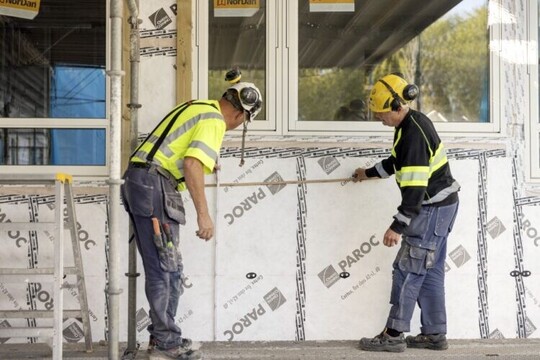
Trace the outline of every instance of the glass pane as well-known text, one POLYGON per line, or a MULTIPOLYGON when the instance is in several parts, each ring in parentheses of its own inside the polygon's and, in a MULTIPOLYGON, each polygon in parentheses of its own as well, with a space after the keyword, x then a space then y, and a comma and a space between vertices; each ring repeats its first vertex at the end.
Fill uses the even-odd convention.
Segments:
POLYGON ((101 166, 105 165, 106 134, 104 129, 29 129, 2 128, 0 132, 0 165, 90 165, 101 166))
MULTIPOLYGON (((258 5, 237 5, 221 0, 210 0, 209 27, 209 85, 209 99, 219 99, 229 84, 224 79, 226 72, 234 67, 240 68, 242 75, 242 80, 254 83, 261 91, 263 99, 266 99, 266 4, 266 0, 260 0, 258 5)), ((264 120, 265 116, 264 100, 263 107, 255 120, 264 120)))
POLYGON ((489 99, 488 0, 458 0, 419 2, 410 0, 392 1, 368 1, 362 0, 335 2, 322 10, 318 8, 315 1, 299 0, 299 24, 298 55, 299 67, 298 120, 343 120, 354 121, 371 119, 366 104, 371 86, 377 79, 389 73, 401 72, 409 83, 416 83, 420 88, 420 95, 412 106, 429 115, 433 121, 464 122, 489 122, 489 99))
POLYGON ((41 2, 39 12, 34 19, 27 19, 0 15, 0 118, 105 118, 105 82, 106 0, 51 0, 41 2))

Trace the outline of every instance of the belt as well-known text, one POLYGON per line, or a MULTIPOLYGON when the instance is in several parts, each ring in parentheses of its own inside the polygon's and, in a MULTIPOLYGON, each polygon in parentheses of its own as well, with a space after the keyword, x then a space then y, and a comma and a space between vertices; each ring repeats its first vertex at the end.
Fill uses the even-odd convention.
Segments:
POLYGON ((170 182, 175 189, 181 182, 183 182, 185 178, 177 179, 167 170, 161 166, 153 163, 134 162, 130 162, 129 166, 133 168, 139 168, 146 169, 150 172, 155 172, 162 176, 170 182))

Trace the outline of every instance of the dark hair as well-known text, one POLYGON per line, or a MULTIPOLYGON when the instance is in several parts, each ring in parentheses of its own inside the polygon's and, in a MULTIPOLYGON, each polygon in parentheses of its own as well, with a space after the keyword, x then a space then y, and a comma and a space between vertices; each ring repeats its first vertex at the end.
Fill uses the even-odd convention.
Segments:
POLYGON ((240 102, 237 91, 236 91, 232 89, 228 89, 223 95, 223 99, 224 98, 231 103, 234 108, 240 111, 245 111, 240 102))

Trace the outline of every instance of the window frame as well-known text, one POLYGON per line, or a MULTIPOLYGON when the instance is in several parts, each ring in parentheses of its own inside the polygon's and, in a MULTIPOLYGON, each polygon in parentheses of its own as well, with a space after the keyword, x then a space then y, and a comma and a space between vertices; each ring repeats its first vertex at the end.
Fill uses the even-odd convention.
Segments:
POLYGON ((526 2, 529 8, 527 13, 529 18, 528 20, 529 30, 528 28, 529 42, 528 51, 530 52, 528 58, 529 60, 527 65, 529 77, 529 118, 525 120, 525 135, 526 181, 533 183, 540 183, 540 115, 539 110, 540 92, 539 87, 540 77, 539 66, 540 52, 539 41, 540 11, 539 0, 530 0, 526 2))
MULTIPOLYGON (((110 78, 106 74, 105 79, 105 118, 8 118, 0 117, 0 128, 19 128, 66 129, 89 129, 104 130, 105 134, 105 165, 1 165, 0 167, 4 172, 17 175, 48 174, 55 174, 61 172, 67 173, 73 176, 77 180, 84 180, 105 179, 109 174, 110 136, 110 78)), ((106 28, 105 35, 105 67, 104 71, 107 72, 110 65, 110 24, 109 20, 110 10, 110 0, 101 0, 106 2, 104 23, 106 28)))
POLYGON ((108 108, 108 99, 107 102, 107 118, 103 119, 67 118, 58 119, 48 118, 0 118, 1 128, 24 128, 30 129, 34 128, 47 129, 88 129, 105 130, 105 165, 2 165, 1 169, 7 173, 14 174, 28 175, 33 174, 55 174, 61 172, 67 172, 78 180, 93 179, 97 177, 101 178, 108 176, 109 170, 110 137, 109 133, 108 108), (5 119, 17 120, 4 123, 5 119), (74 119, 77 123, 75 127, 74 119))
MULTIPOLYGON (((254 120, 249 125, 249 130, 262 131, 271 134, 280 133, 280 123, 276 120, 278 117, 275 110, 279 107, 277 94, 278 82, 274 81, 278 78, 279 53, 278 48, 279 44, 280 32, 278 25, 278 2, 281 0, 266 0, 266 62, 267 66, 265 74, 266 82, 266 89, 267 98, 263 99, 266 112, 264 120, 254 120)), ((194 74, 197 74, 194 79, 192 92, 200 99, 205 99, 208 97, 209 39, 209 1, 196 1, 194 6, 195 37, 195 50, 193 55, 194 61, 194 74)), ((241 133, 242 129, 235 129, 233 133, 241 133)), ((224 81, 224 91, 227 85, 224 81)), ((245 81, 251 81, 248 79, 242 79, 245 81)))
MULTIPOLYGON (((267 0, 267 78, 266 122, 253 122, 249 127, 251 134, 287 136, 337 136, 341 135, 352 136, 386 136, 394 130, 375 122, 300 121, 297 119, 298 109, 298 52, 294 49, 298 49, 298 0, 267 0)), ((480 137, 501 138, 506 136, 506 128, 501 109, 501 71, 500 46, 494 46, 502 43, 501 24, 490 19, 500 18, 502 10, 501 6, 495 6, 495 0, 489 0, 489 6, 490 78, 490 94, 489 99, 490 123, 444 123, 436 122, 435 126, 442 136, 453 137, 480 137)), ((194 93, 203 98, 207 95, 208 75, 208 1, 198 2, 195 16, 196 28, 196 49, 194 71, 197 75, 194 93)))

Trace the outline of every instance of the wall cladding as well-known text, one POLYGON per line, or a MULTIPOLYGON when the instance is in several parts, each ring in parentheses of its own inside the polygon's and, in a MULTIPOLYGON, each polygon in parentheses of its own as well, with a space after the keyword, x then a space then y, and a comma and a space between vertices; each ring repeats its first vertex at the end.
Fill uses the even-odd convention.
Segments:
MULTIPOLYGON (((279 149, 261 148, 254 154, 248 152, 245 165, 239 168, 236 148, 228 148, 222 154, 219 182, 237 184, 233 186, 207 187, 207 195, 216 220, 216 238, 208 243, 195 238, 196 220, 190 197, 185 193, 188 224, 182 228, 181 239, 185 270, 184 291, 176 320, 187 336, 203 341, 300 340, 353 339, 374 334, 381 329, 387 316, 392 262, 397 248, 384 248, 381 239, 399 202, 399 193, 393 179, 355 183, 344 181, 317 183, 312 180, 347 179, 357 166, 368 166, 388 155, 387 150, 346 148, 279 149), (312 182, 284 185, 271 182, 311 180, 312 182), (239 185, 262 182, 270 182, 265 185, 239 185)), ((514 160, 500 150, 449 149, 452 172, 461 184, 459 215, 449 240, 447 264, 447 303, 449 318, 449 338, 498 338, 537 337, 540 320, 540 287, 535 279, 539 265, 534 260, 540 251, 539 198, 519 198, 515 182, 514 160)), ((78 196, 76 202, 80 240, 87 279, 94 341, 107 339, 107 301, 104 291, 107 279, 107 196, 78 196)), ((6 246, 0 255, 2 266, 46 267, 52 260, 52 234, 39 232, 12 232, 1 234, 6 246)), ((41 309, 53 306, 52 289, 46 284, 0 284, 0 307, 10 309, 41 309)), ((0 221, 48 220, 53 216, 52 196, 17 196, 0 197, 0 221)), ((142 276, 138 279, 137 318, 138 340, 146 344, 149 319, 142 276)), ((127 277, 122 282, 120 340, 127 340, 127 277)), ((83 341, 79 319, 66 319, 64 335, 67 342, 83 341)), ((0 326, 38 326, 48 320, 36 319, 18 321, 0 319, 0 326)), ((127 216, 123 216, 122 227, 126 232, 121 273, 127 272, 127 216)), ((70 290, 65 293, 66 307, 77 305, 77 292, 70 290)), ((419 321, 416 312, 411 328, 418 329, 419 321)), ((215 176, 208 176, 207 183, 215 184, 215 176)), ((13 338, 0 341, 19 342, 26 340, 13 338)))

